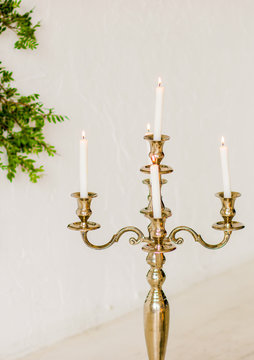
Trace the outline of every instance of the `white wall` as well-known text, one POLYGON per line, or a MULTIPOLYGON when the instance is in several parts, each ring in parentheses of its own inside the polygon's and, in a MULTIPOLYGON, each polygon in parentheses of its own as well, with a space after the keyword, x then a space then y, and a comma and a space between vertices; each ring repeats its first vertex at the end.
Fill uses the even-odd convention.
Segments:
POLYGON ((165 95, 164 132, 173 137, 165 148, 165 163, 172 166, 175 170, 164 189, 164 201, 172 210, 173 216, 168 222, 168 228, 185 224, 193 227, 211 242, 220 241, 222 234, 211 229, 211 224, 219 219, 220 202, 213 194, 222 189, 219 155, 219 141, 223 133, 229 146, 233 188, 244 195, 236 203, 237 219, 247 224, 246 230, 235 234, 228 246, 217 252, 209 251, 196 244, 186 234, 186 243, 167 256, 165 288, 168 296, 191 285, 253 257, 254 245, 252 238, 253 173, 254 89, 254 42, 253 1, 211 0, 158 1, 114 0, 101 1, 23 0, 24 10, 35 6, 34 19, 42 21, 42 27, 38 30, 39 48, 35 52, 11 50, 16 37, 10 33, 1 36, 1 59, 8 68, 13 70, 17 87, 24 93, 39 92, 44 103, 72 119, 63 124, 46 126, 47 140, 57 147, 60 156, 51 159, 41 155, 39 162, 45 164, 46 174, 38 184, 30 184, 25 176, 20 173, 11 185, 1 172, 0 198, 1 228, 0 251, 0 359, 10 359, 109 320, 141 305, 148 288, 145 277, 148 267, 140 247, 130 247, 127 236, 117 245, 103 252, 96 252, 84 246, 79 234, 66 230, 67 224, 75 220, 76 201, 70 197, 70 193, 78 190, 78 145, 81 129, 85 128, 89 142, 89 189, 100 194, 93 204, 93 220, 101 223, 102 229, 91 234, 91 240, 98 243, 105 242, 124 225, 137 225, 145 231, 147 222, 138 211, 146 205, 146 190, 139 169, 146 161, 146 146, 142 138, 148 121, 153 122, 154 104, 154 88, 159 74, 166 88, 165 95))

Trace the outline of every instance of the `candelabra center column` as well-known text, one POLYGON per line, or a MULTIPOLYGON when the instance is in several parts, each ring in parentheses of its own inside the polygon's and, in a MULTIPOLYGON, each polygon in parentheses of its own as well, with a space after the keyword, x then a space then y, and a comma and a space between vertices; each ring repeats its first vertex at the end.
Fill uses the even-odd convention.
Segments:
POLYGON ((144 306, 144 315, 145 335, 149 360, 164 360, 166 351, 169 327, 169 305, 166 297, 162 289, 162 285, 167 277, 162 269, 165 259, 164 253, 149 252, 146 260, 151 267, 147 275, 147 279, 151 287, 151 289, 148 294, 144 306))

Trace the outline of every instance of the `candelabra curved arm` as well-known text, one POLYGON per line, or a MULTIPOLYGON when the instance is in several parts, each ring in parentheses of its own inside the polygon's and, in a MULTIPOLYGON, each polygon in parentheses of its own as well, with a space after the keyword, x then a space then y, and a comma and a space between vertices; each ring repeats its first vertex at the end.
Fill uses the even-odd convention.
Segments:
POLYGON ((88 221, 92 213, 90 205, 93 198, 98 194, 89 192, 87 198, 81 198, 79 193, 77 192, 72 194, 73 197, 77 199, 78 204, 78 208, 76 212, 81 221, 67 225, 70 230, 80 231, 83 240, 86 245, 91 248, 97 250, 102 250, 107 248, 111 246, 115 243, 119 241, 120 237, 127 232, 131 232, 135 233, 138 237, 131 237, 128 242, 132 245, 138 244, 145 240, 145 236, 144 236, 143 232, 136 227, 132 226, 128 226, 121 229, 115 234, 113 236, 110 241, 102 245, 96 245, 92 243, 88 240, 88 232, 100 228, 100 225, 94 222, 88 221))
POLYGON ((218 244, 210 244, 204 241, 201 235, 196 233, 194 230, 186 226, 179 226, 172 230, 168 236, 168 239, 178 245, 182 244, 185 240, 181 237, 176 237, 176 234, 181 231, 186 231, 190 233, 193 237, 195 241, 200 243, 200 244, 206 248, 211 249, 219 249, 226 245, 230 238, 232 232, 230 231, 224 231, 224 237, 222 241, 218 244))
POLYGON ((206 248, 211 249, 219 249, 226 245, 230 238, 232 231, 240 230, 245 227, 242 223, 232 220, 235 215, 235 211, 234 207, 235 199, 241 195, 237 192, 231 192, 231 198, 224 198, 224 193, 220 192, 215 195, 221 200, 222 204, 222 208, 220 212, 223 218, 223 221, 220 221, 212 225, 213 228, 224 232, 223 240, 219 243, 214 245, 208 243, 203 240, 203 238, 192 229, 186 226, 181 226, 174 228, 168 236, 168 239, 177 244, 182 244, 184 240, 180 237, 176 238, 176 234, 181 231, 186 231, 190 233, 193 237, 195 241, 199 243, 206 248))
POLYGON ((115 243, 119 241, 120 238, 124 233, 129 232, 134 232, 137 236, 137 238, 133 237, 132 236, 129 240, 130 245, 135 245, 141 243, 144 239, 144 235, 141 230, 137 228, 132 226, 127 226, 129 227, 125 227, 120 230, 115 234, 113 236, 110 241, 105 244, 101 245, 97 245, 93 244, 88 240, 88 236, 87 235, 88 231, 82 231, 81 229, 81 235, 83 240, 87 246, 93 249, 98 250, 102 250, 107 248, 111 246, 115 243))

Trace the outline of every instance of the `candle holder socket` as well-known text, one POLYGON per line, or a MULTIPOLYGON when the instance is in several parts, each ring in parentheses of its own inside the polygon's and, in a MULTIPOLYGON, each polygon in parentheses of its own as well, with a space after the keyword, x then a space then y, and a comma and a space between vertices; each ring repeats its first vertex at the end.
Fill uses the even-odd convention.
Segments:
MULTIPOLYGON (((173 170, 170 166, 165 165, 161 165, 161 161, 162 161, 164 157, 163 146, 164 148, 164 143, 170 139, 170 137, 166 135, 161 135, 161 141, 153 140, 153 134, 150 134, 150 135, 143 136, 145 140, 149 141, 150 147, 150 149, 149 156, 153 164, 159 165, 159 171, 160 175, 168 174, 174 171, 173 170)), ((145 173, 150 174, 150 168, 151 164, 143 166, 140 170, 141 172, 145 173)))
POLYGON ((80 222, 75 222, 71 224, 67 225, 70 230, 81 231, 85 232, 93 230, 100 228, 100 225, 94 222, 88 221, 92 213, 91 208, 91 202, 93 198, 97 197, 96 193, 89 192, 87 198, 81 198, 79 192, 76 192, 71 194, 71 196, 77 199, 78 207, 75 213, 79 216, 80 222))
POLYGON ((171 138, 167 135, 161 135, 161 140, 154 140, 154 135, 152 134, 148 134, 150 135, 145 135, 144 138, 145 140, 149 141, 150 145, 150 149, 149 156, 151 160, 154 164, 160 165, 160 164, 164 157, 164 154, 163 149, 165 141, 167 141, 171 138))
POLYGON ((239 230, 244 228, 244 225, 241 223, 236 221, 232 221, 232 220, 236 213, 234 206, 236 198, 240 197, 242 195, 238 192, 231 192, 231 198, 224 198, 224 194, 223 192, 219 192, 215 195, 221 200, 222 204, 222 208, 220 212, 221 216, 223 217, 223 221, 220 221, 212 225, 213 228, 218 230, 231 232, 234 231, 239 230))

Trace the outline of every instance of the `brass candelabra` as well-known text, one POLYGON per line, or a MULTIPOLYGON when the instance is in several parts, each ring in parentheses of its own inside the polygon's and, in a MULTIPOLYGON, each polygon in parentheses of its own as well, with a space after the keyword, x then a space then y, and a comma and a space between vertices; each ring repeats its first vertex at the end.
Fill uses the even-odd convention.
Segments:
MULTIPOLYGON (((172 251, 176 249, 176 245, 180 245, 184 241, 182 237, 176 237, 177 233, 183 231, 189 232, 193 237, 196 242, 209 249, 218 249, 226 245, 230 238, 232 232, 244 228, 244 225, 233 220, 235 213, 234 205, 236 199, 241 194, 237 192, 232 192, 231 198, 224 198, 224 193, 220 192, 215 195, 220 198, 222 205, 221 213, 223 220, 216 223, 212 226, 214 229, 223 231, 224 235, 222 241, 215 245, 210 244, 204 241, 202 237, 192 229, 186 226, 180 226, 173 229, 168 235, 165 227, 166 219, 171 216, 171 210, 165 207, 161 199, 162 217, 158 219, 153 217, 152 196, 150 179, 146 179, 142 182, 149 186, 148 206, 140 211, 149 219, 148 232, 148 237, 145 236, 142 231, 135 227, 129 226, 121 229, 112 237, 110 241, 103 245, 96 245, 91 243, 88 239, 88 232, 100 228, 99 224, 89 221, 91 214, 91 201, 98 195, 95 193, 88 193, 88 198, 81 198, 78 192, 72 194, 77 200, 78 204, 78 208, 76 212, 80 220, 69 225, 68 229, 80 231, 83 240, 90 248, 100 250, 105 249, 117 242, 124 233, 129 232, 135 233, 136 237, 131 237, 129 241, 132 246, 140 243, 144 243, 142 250, 148 253, 146 260, 150 267, 147 275, 147 279, 151 287, 144 304, 144 321, 145 335, 149 360, 163 360, 165 357, 169 327, 169 305, 166 297, 162 289, 166 276, 162 268, 165 262, 165 258, 164 254, 172 251)), ((168 180, 162 179, 162 175, 171 173, 173 169, 166 165, 161 164, 164 156, 163 149, 165 141, 169 140, 169 136, 163 134, 160 141, 153 140, 153 134, 144 137, 150 144, 150 151, 149 155, 154 164, 159 165, 160 181, 160 185, 165 184, 168 180)), ((146 165, 139 170, 144 173, 149 174, 151 165, 146 165)))

